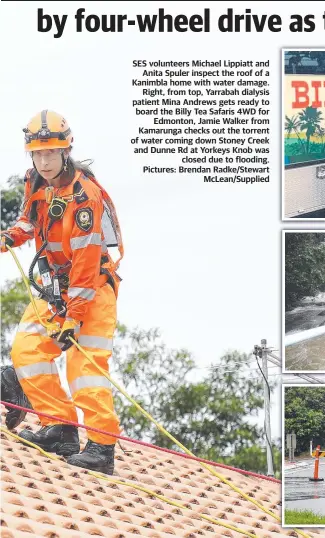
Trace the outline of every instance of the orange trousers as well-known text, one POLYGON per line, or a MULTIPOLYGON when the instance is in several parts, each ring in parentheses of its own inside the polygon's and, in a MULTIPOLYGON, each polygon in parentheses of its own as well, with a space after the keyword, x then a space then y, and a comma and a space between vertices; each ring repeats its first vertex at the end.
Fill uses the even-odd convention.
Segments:
MULTIPOLYGON (((83 411, 85 425, 101 429, 116 434, 120 433, 119 420, 114 410, 112 394, 109 381, 75 346, 71 346, 66 353, 67 374, 72 400, 69 400, 62 386, 54 359, 61 355, 60 343, 47 336, 46 330, 40 323, 34 312, 33 305, 29 304, 20 322, 13 344, 11 356, 20 384, 35 410, 73 421, 78 421, 75 405, 83 411)), ((80 329, 80 333, 76 334, 78 341, 83 348, 91 354, 97 365, 101 366, 105 371, 109 371, 108 361, 112 354, 113 338, 117 320, 116 311, 116 297, 110 285, 105 285, 97 289, 94 299, 90 301, 86 316, 80 329)), ((87 431, 88 439, 103 444, 115 444, 117 439, 108 435, 87 431)), ((35 299, 41 319, 45 322, 52 315, 47 302, 41 299, 35 299)), ((42 426, 59 423, 59 421, 40 417, 42 426)), ((62 327, 64 318, 55 317, 55 321, 59 321, 62 327)))

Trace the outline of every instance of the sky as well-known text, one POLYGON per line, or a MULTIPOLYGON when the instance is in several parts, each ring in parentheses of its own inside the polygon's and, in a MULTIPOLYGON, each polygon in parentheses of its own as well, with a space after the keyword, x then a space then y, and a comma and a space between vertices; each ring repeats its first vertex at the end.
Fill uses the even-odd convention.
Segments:
MULTIPOLYGON (((73 18, 78 5, 74 2, 54 2, 2 3, 1 28, 2 51, 0 68, 1 84, 0 95, 2 107, 0 140, 3 187, 10 175, 24 173, 32 163, 24 151, 22 129, 33 115, 44 108, 58 111, 66 117, 74 134, 73 156, 77 159, 94 159, 93 170, 114 201, 121 226, 125 249, 125 257, 120 267, 121 283, 118 304, 118 320, 130 327, 150 328, 159 327, 164 341, 169 348, 186 348, 194 354, 200 373, 204 374, 210 364, 217 365, 225 351, 233 349, 248 353, 264 338, 279 356, 281 345, 281 230, 284 226, 280 219, 281 205, 281 121, 280 102, 281 46, 319 46, 321 30, 299 38, 285 30, 280 34, 266 33, 263 37, 252 34, 141 34, 129 26, 126 33, 115 34, 75 32, 73 18), (271 120, 271 183, 251 186, 220 184, 205 184, 197 175, 143 175, 142 170, 143 159, 134 154, 130 139, 136 136, 139 119, 132 108, 132 100, 136 97, 130 81, 135 76, 132 60, 187 60, 198 59, 219 60, 270 60, 272 72, 271 102, 273 114, 271 120), (37 33, 37 10, 40 6, 49 14, 68 14, 68 22, 62 37, 56 40, 51 33, 37 33)), ((147 13, 162 6, 171 13, 197 13, 197 2, 85 2, 86 13, 147 13)), ((272 437, 280 437, 280 386, 272 398, 272 437)), ((19 275, 9 253, 1 257, 1 282, 19 275)), ((241 2, 206 2, 214 18, 231 6, 241 13, 241 2)), ((25 246, 17 252, 26 272, 34 253, 34 249, 25 246)), ((286 21, 291 3, 272 2, 272 12, 281 13, 286 21)), ((260 2, 248 2, 245 6, 261 12, 260 2)), ((162 155, 153 163, 159 166, 167 162, 162 155)), ((266 14, 269 9, 264 2, 262 9, 266 14)), ((280 370, 270 369, 270 374, 278 374, 280 370)), ((252 375, 259 375, 253 366, 252 375)), ((287 222, 285 229, 293 228, 287 222)), ((295 2, 303 8, 305 3, 295 2)))

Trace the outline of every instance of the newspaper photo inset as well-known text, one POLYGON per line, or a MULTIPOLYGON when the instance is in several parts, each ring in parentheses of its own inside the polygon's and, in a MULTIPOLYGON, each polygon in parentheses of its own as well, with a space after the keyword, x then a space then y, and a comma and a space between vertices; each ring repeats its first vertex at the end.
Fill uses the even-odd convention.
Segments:
POLYGON ((283 174, 284 200, 284 218, 313 219, 325 219, 325 74, 325 50, 283 50, 283 112, 284 116, 283 133, 283 144, 284 166, 283 174))

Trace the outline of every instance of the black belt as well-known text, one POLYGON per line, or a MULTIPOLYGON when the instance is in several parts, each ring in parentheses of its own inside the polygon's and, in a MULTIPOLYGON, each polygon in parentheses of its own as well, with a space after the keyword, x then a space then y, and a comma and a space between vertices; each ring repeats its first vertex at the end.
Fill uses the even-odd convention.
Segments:
POLYGON ((100 275, 104 274, 105 275, 107 276, 107 282, 112 288, 115 294, 115 291, 116 293, 115 286, 114 280, 112 276, 106 268, 101 267, 100 271, 100 275))
MULTIPOLYGON (((59 281, 60 287, 61 292, 67 292, 69 285, 69 276, 67 273, 63 273, 57 275, 59 281)), ((100 275, 104 274, 105 275, 107 276, 107 282, 112 288, 115 293, 116 289, 115 291, 115 285, 114 280, 112 276, 109 271, 105 268, 101 267, 100 270, 100 275)))

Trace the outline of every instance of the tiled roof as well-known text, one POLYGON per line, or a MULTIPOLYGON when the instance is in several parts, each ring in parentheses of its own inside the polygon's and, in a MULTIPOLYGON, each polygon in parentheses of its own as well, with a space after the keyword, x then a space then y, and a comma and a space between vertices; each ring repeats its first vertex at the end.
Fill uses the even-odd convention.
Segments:
MULTIPOLYGON (((131 486, 113 484, 90 475, 83 469, 68 465, 64 460, 58 461, 50 460, 35 449, 24 445, 2 433, 2 459, 1 538, 16 538, 42 537, 51 538, 85 538, 91 536, 100 536, 110 538, 133 538, 139 536, 150 538, 172 538, 223 537, 238 538, 244 535, 201 519, 199 514, 205 514, 262 538, 269 538, 298 535, 292 529, 282 528, 270 515, 266 514, 201 467, 199 463, 151 449, 122 441, 126 453, 117 445, 115 473, 114 479, 125 480, 147 488, 192 509, 182 509, 170 505, 153 496, 135 489, 131 486)), ((219 469, 230 481, 268 509, 280 515, 281 485, 260 479, 247 477, 234 471, 219 469)), ((306 533, 315 538, 325 537, 325 529, 308 529, 306 533)), ((25 418, 32 429, 37 429, 39 425, 37 417, 30 414, 25 418)), ((80 434, 82 444, 87 440, 83 429, 80 434)), ((2 423, 5 413, 2 407, 2 423)))

